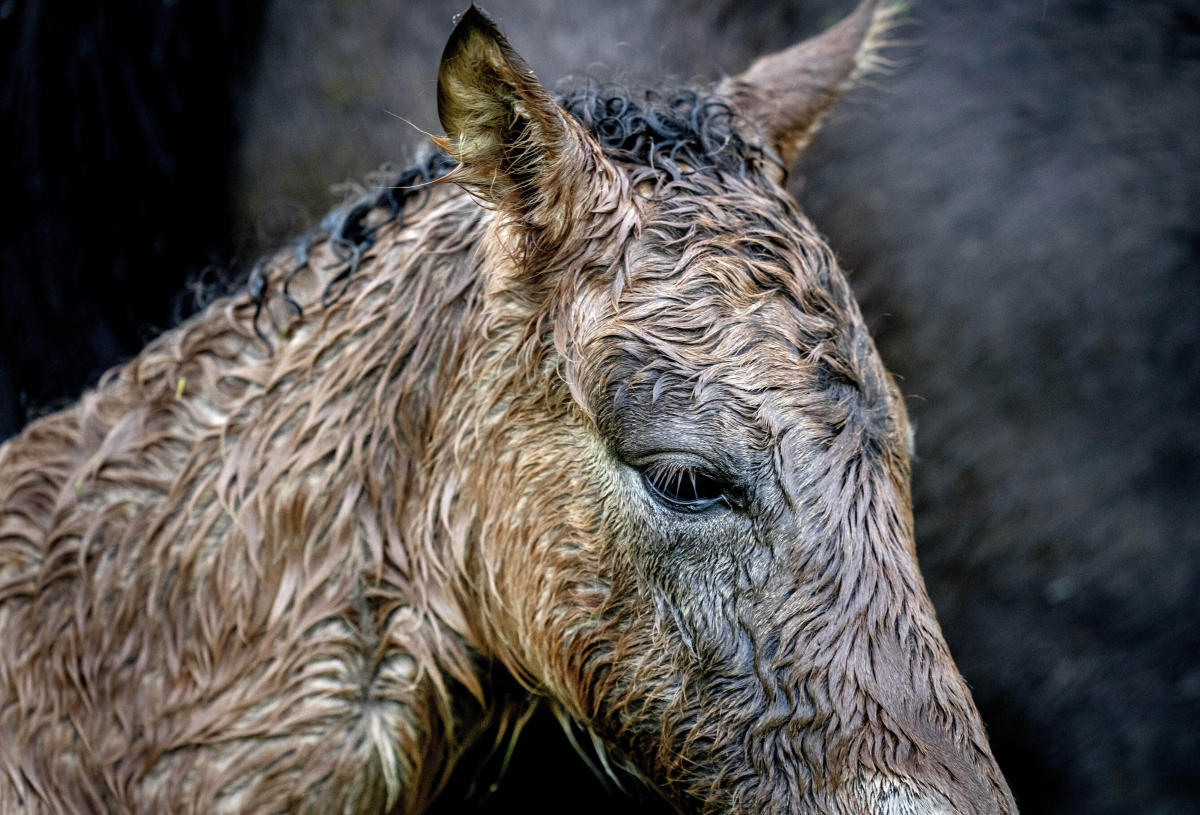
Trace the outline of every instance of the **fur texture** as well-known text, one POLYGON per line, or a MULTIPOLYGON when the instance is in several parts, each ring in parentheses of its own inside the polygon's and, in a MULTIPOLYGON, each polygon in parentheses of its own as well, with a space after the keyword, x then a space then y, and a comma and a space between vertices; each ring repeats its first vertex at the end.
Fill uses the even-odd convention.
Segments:
POLYGON ((581 96, 558 107, 486 18, 470 8, 450 39, 438 83, 447 151, 460 165, 412 208, 372 198, 334 219, 330 234, 266 261, 248 292, 221 299, 107 376, 74 407, 35 422, 0 450, 0 807, 6 811, 419 812, 432 800, 463 747, 485 730, 508 727, 538 697, 591 730, 618 760, 680 807, 696 812, 1015 813, 965 685, 953 665, 914 563, 907 416, 831 253, 760 159, 776 135, 737 115, 734 101, 697 93, 662 110, 647 96, 639 120, 658 121, 669 111, 723 136, 725 155, 685 129, 668 163, 651 160, 570 116, 581 96), (721 490, 722 505, 693 509, 649 489, 644 474, 665 466, 697 471, 721 490))

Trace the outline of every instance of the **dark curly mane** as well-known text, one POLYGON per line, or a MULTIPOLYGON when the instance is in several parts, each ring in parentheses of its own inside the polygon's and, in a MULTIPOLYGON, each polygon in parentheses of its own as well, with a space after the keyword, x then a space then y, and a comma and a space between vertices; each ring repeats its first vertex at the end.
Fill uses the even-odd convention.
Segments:
MULTIPOLYGON (((659 184, 676 181, 690 173, 716 173, 742 177, 758 173, 764 162, 778 160, 744 136, 752 130, 722 98, 693 89, 630 91, 618 85, 588 81, 558 91, 557 102, 593 135, 608 156, 638 169, 639 180, 652 180, 659 184)), ((429 185, 451 171, 457 164, 443 153, 431 149, 416 165, 388 179, 372 196, 361 198, 332 211, 317 228, 305 234, 294 246, 295 265, 285 278, 281 297, 300 315, 303 309, 288 293, 288 284, 307 267, 310 247, 327 239, 339 259, 321 298, 325 305, 339 298, 382 227, 420 212, 428 196, 429 185)), ((251 269, 243 288, 256 304, 255 331, 268 348, 272 345, 258 322, 269 292, 261 263, 251 269)), ((202 300, 210 300, 222 293, 208 288, 202 300)))
POLYGON ((622 162, 647 168, 660 179, 676 180, 690 172, 714 172, 743 176, 755 172, 769 158, 760 145, 748 142, 745 135, 752 130, 724 99, 692 89, 667 90, 659 89, 634 93, 616 85, 585 82, 559 93, 557 101, 594 136, 607 154, 622 162))

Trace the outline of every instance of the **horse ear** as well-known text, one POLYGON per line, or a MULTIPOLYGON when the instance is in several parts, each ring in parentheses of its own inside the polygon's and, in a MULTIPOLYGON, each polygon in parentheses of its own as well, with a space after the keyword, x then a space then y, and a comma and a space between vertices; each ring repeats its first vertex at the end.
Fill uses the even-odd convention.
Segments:
POLYGON ((782 51, 760 58, 743 74, 725 79, 718 88, 747 119, 760 127, 770 148, 775 150, 785 169, 789 168, 817 130, 821 117, 853 79, 874 59, 875 42, 894 16, 897 6, 889 5, 879 9, 876 0, 863 0, 850 15, 824 33, 782 51))
POLYGON ((462 14, 445 47, 439 68, 437 92, 438 115, 447 136, 434 142, 461 165, 446 180, 466 185, 481 198, 529 223, 548 220, 554 213, 543 212, 561 187, 553 182, 574 154, 589 148, 578 126, 570 122, 521 57, 513 50, 490 17, 472 5, 462 14))

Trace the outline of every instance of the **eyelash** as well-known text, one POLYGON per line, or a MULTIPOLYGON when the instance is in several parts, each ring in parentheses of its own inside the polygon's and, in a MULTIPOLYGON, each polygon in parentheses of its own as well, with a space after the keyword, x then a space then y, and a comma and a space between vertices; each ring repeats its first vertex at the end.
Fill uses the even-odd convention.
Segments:
POLYGON ((653 462, 642 469, 643 480, 649 492, 658 500, 672 510, 684 512, 700 512, 719 504, 729 507, 730 503, 727 494, 727 485, 697 467, 673 462, 653 462))

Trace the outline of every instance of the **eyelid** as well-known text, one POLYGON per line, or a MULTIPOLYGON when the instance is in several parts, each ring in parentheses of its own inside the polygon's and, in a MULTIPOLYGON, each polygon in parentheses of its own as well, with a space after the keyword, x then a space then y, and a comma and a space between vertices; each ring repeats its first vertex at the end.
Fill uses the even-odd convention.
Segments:
POLYGON ((713 461, 686 450, 670 449, 656 449, 625 458, 625 462, 630 466, 639 470, 644 470, 658 463, 677 466, 690 467, 714 477, 724 469, 715 465, 713 461))

